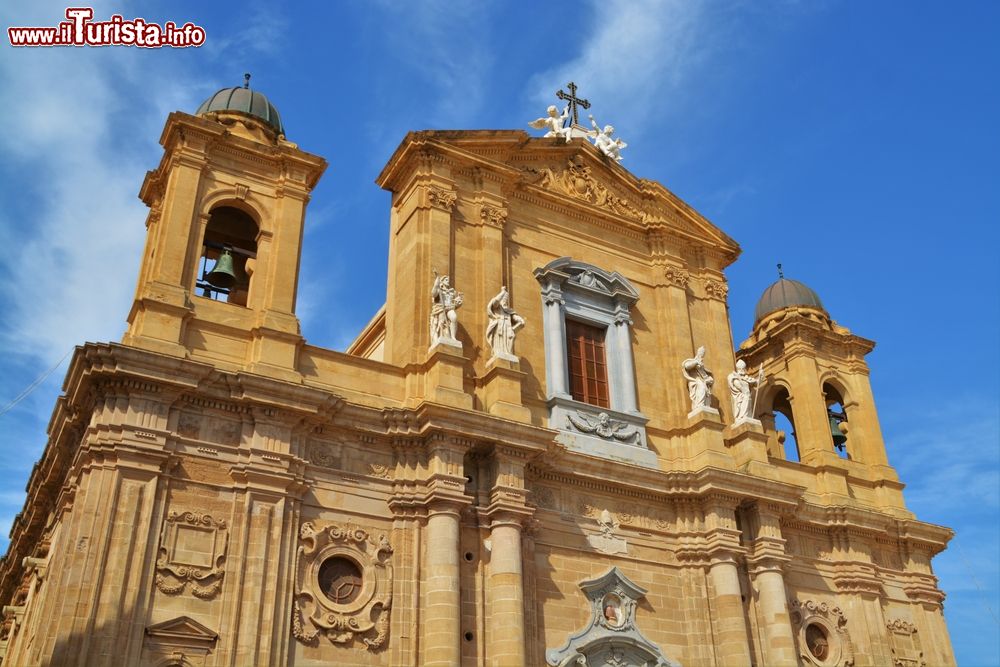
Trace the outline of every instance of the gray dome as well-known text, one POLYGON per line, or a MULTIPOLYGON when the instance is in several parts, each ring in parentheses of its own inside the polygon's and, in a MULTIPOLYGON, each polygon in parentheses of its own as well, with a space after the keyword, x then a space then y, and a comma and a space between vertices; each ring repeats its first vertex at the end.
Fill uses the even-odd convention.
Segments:
POLYGON ((809 287, 798 281, 781 278, 766 289, 756 305, 755 314, 755 324, 771 313, 787 307, 800 306, 816 308, 826 313, 819 296, 809 287))
POLYGON ((280 135, 284 135, 284 129, 277 110, 264 94, 245 87, 237 87, 221 89, 201 104, 195 114, 202 115, 209 112, 219 112, 223 111, 236 112, 254 117, 262 121, 274 130, 280 135))

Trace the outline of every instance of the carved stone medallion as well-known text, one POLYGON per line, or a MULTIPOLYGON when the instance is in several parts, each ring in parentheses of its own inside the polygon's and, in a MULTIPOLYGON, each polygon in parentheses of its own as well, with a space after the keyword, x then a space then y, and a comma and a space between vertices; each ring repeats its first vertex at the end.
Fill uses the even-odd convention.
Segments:
POLYGON ((388 636, 392 589, 392 567, 389 561, 393 551, 385 534, 374 540, 367 530, 356 526, 331 524, 319 529, 310 521, 300 527, 295 597, 292 622, 295 639, 313 645, 321 634, 333 643, 346 645, 360 638, 368 650, 375 651, 384 645, 388 636))
POLYGON ((790 603, 791 619, 794 628, 800 656, 804 664, 816 667, 851 667, 854 663, 853 647, 846 627, 847 620, 840 608, 831 606, 826 603, 818 603, 810 600, 802 602, 796 599, 790 603))

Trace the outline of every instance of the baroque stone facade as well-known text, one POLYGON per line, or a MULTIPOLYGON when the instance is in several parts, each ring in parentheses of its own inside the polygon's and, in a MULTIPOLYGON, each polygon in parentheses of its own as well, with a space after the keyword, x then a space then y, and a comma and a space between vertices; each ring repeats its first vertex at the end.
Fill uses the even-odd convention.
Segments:
POLYGON ((28 483, 28 500, 12 526, 10 547, 0 566, 2 665, 686 665, 948 665, 954 662, 931 558, 945 547, 951 531, 918 521, 904 506, 901 484, 886 459, 864 358, 874 345, 837 324, 815 303, 784 302, 762 314, 739 351, 732 350, 724 270, 740 253, 735 242, 661 185, 637 178, 582 139, 530 138, 521 131, 432 131, 407 134, 376 182, 392 194, 387 302, 345 353, 318 348, 303 340, 294 311, 305 206, 326 162, 288 142, 273 125, 234 109, 172 114, 162 136, 164 160, 144 181, 140 195, 150 209, 147 244, 124 340, 78 347, 52 418, 48 445, 28 483), (726 386, 711 388, 707 409, 693 412, 680 364, 702 346, 723 379, 740 358, 766 377, 751 419, 734 426, 726 386), (464 294, 455 345, 430 345, 432 270, 448 275, 464 294), (504 286, 527 324, 517 332, 517 357, 490 355, 487 305, 504 286), (798 457, 790 457, 776 415, 793 420, 798 457))

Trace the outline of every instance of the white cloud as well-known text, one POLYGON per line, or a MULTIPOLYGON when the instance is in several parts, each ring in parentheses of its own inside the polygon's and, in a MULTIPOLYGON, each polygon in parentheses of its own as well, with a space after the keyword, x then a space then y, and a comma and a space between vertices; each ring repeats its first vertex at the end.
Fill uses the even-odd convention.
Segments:
MULTIPOLYGON (((553 90, 564 88, 571 79, 579 88, 579 94, 594 103, 591 109, 598 123, 631 128, 625 139, 641 133, 641 126, 655 114, 663 114, 663 100, 673 100, 683 93, 681 86, 703 60, 705 40, 703 21, 706 5, 700 0, 596 0, 591 4, 594 14, 591 33, 587 36, 577 57, 534 76, 530 85, 540 106, 550 104, 553 90)), ((590 126, 584 110, 579 122, 590 126)))

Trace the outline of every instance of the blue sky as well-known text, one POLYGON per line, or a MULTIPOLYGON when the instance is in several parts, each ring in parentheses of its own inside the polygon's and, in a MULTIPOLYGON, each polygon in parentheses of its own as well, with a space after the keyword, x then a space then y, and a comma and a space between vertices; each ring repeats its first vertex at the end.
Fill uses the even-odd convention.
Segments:
MULTIPOLYGON (((192 111, 217 88, 240 84, 245 70, 281 111, 289 139, 331 162, 308 210, 299 312, 308 341, 341 350, 383 302, 389 197, 372 182, 407 130, 435 128, 527 128, 571 79, 600 123, 613 123, 628 144, 623 165, 639 176, 660 181, 739 241, 745 252, 728 273, 735 343, 747 336, 757 296, 775 279, 775 263, 817 291, 835 320, 879 344, 868 360, 891 462, 907 484, 906 499, 920 519, 953 527, 958 535, 934 566, 948 595, 946 613, 960 665, 1000 665, 1000 274, 997 255, 1000 191, 999 2, 861 2, 851 1, 670 2, 612 1, 536 4, 521 2, 378 2, 282 3, 250 2, 97 3, 95 17, 114 14, 205 26, 208 42, 195 50, 142 50, 129 47, 29 49, 0 48, 0 309, 0 407, 51 367, 76 343, 120 339, 134 286, 146 211, 136 196, 144 174, 159 160, 158 135, 170 110, 192 111)), ((45 430, 66 364, 0 421, 0 543, 23 502, 25 481, 45 442, 45 430)), ((2 25, 56 25, 66 5, 7 1, 0 8, 2 25)))

